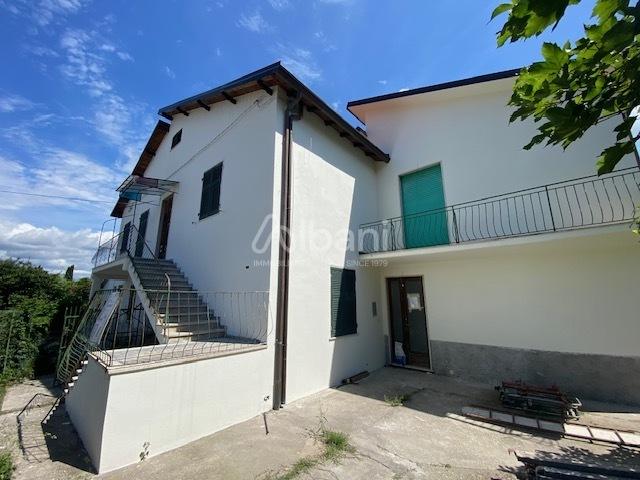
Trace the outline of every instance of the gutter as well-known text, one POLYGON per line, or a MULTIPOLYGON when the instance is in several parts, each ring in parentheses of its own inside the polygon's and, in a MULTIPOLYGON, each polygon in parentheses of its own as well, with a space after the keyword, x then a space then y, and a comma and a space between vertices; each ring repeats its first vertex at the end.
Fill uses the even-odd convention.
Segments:
POLYGON ((290 235, 291 213, 291 154, 293 122, 302 118, 302 94, 298 91, 288 95, 284 119, 281 177, 278 274, 275 349, 273 393, 273 410, 279 410, 286 400, 287 337, 288 317, 289 269, 290 235))

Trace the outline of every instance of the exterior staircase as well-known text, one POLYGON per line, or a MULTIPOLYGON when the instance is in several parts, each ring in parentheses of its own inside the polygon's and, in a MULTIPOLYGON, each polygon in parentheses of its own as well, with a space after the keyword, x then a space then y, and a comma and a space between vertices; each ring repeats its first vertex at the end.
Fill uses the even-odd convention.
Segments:
POLYGON ((167 342, 184 341, 207 341, 226 336, 226 328, 220 324, 220 320, 209 307, 197 290, 191 285, 186 277, 172 260, 141 258, 133 257, 131 261, 155 319, 167 342))

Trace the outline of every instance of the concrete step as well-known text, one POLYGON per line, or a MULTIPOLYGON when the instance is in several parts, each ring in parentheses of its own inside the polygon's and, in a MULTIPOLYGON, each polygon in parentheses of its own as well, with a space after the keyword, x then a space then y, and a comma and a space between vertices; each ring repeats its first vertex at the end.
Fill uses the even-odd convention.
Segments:
POLYGON ((224 337, 226 334, 226 329, 222 327, 213 329, 209 332, 202 333, 185 331, 181 332, 177 332, 171 335, 167 335, 168 343, 183 342, 186 340, 191 341, 207 341, 212 339, 224 337))
POLYGON ((219 320, 219 317, 215 317, 212 313, 204 311, 196 312, 178 314, 170 312, 167 318, 164 312, 156 314, 157 321, 162 324, 178 323, 182 324, 189 323, 195 324, 196 323, 201 323, 219 320))
POLYGON ((177 305, 190 305, 194 306, 201 305, 207 305, 196 291, 191 292, 179 290, 168 294, 166 291, 151 291, 146 294, 152 305, 166 306, 168 296, 168 302, 170 306, 177 305))
POLYGON ((174 261, 169 259, 158 259, 138 257, 133 257, 133 263, 137 265, 149 265, 147 264, 156 265, 176 265, 174 261))
POLYGON ((158 318, 163 317, 168 314, 171 321, 181 321, 191 316, 200 318, 210 316, 212 319, 214 316, 214 312, 210 310, 206 305, 199 307, 181 307, 179 306, 169 307, 168 312, 166 308, 157 308, 153 305, 152 308, 158 318))
POLYGON ((137 271, 139 277, 151 280, 159 280, 166 281, 165 273, 169 275, 171 281, 178 281, 182 280, 187 281, 186 277, 181 273, 161 271, 137 271))
MULTIPOLYGON (((166 284, 168 279, 163 275, 140 275, 139 273, 138 278, 143 282, 159 284, 166 284)), ((172 276, 170 278, 171 284, 181 284, 179 283, 189 284, 188 280, 183 276, 172 276)))
POLYGON ((211 326, 205 322, 200 323, 187 323, 183 324, 179 323, 167 324, 172 326, 163 325, 163 331, 164 335, 170 338, 187 336, 211 333, 220 337, 220 332, 224 333, 225 328, 217 324, 217 322, 211 322, 211 326))
POLYGON ((171 276, 175 275, 180 276, 184 275, 177 267, 149 266, 135 266, 135 270, 140 274, 164 275, 165 272, 171 276))

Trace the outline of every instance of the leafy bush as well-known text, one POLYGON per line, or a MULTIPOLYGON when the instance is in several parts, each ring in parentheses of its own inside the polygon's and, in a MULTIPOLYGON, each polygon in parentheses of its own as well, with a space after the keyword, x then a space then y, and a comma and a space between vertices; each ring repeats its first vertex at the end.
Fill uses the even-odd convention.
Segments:
POLYGON ((4 385, 25 378, 54 371, 60 335, 63 327, 65 310, 69 307, 87 305, 91 283, 87 278, 75 282, 61 275, 52 274, 28 262, 17 260, 0 260, 0 384, 4 385))

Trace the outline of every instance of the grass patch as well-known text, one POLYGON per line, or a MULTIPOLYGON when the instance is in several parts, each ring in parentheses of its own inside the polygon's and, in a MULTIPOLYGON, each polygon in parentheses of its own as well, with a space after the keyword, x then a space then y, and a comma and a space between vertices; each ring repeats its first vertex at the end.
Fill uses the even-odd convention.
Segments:
POLYGON ((9 480, 12 478, 14 467, 11 455, 9 452, 0 453, 0 480, 9 480))
POLYGON ((346 433, 327 429, 326 426, 326 419, 321 416, 320 426, 315 430, 309 432, 312 437, 322 445, 322 451, 319 455, 313 456, 307 456, 300 459, 283 472, 275 475, 271 474, 264 475, 264 480, 293 480, 303 475, 308 473, 315 467, 327 462, 336 463, 345 456, 350 453, 355 453, 355 448, 349 443, 349 437, 346 433))
POLYGON ((354 447, 349 444, 349 437, 346 433, 324 429, 319 433, 320 439, 324 446, 324 451, 321 458, 325 461, 337 462, 344 456, 349 453, 353 453, 355 451, 354 447))
POLYGON ((405 402, 409 399, 409 396, 404 394, 398 394, 389 396, 385 395, 384 400, 389 406, 394 407, 403 406, 405 402))
POLYGON ((284 473, 274 478, 274 480, 293 480, 301 475, 308 473, 309 471, 319 463, 319 459, 312 457, 303 457, 294 464, 284 473))
POLYGON ((414 395, 424 390, 424 388, 420 388, 413 391, 406 393, 390 395, 384 395, 384 400, 389 406, 394 407, 402 406, 408 402, 414 395))

